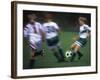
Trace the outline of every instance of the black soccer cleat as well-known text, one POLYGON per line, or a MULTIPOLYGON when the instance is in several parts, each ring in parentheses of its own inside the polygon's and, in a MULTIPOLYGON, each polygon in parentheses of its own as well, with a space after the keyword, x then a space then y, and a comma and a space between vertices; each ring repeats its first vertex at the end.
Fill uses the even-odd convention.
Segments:
POLYGON ((73 62, 75 60, 76 54, 77 53, 73 53, 71 58, 70 61, 73 62))
POLYGON ((80 60, 83 56, 83 54, 81 54, 80 56, 79 54, 78 60, 80 60))
POLYGON ((83 54, 82 53, 78 51, 77 54, 78 52, 78 59, 80 60, 82 58, 83 54))
POLYGON ((31 59, 29 63, 29 67, 30 69, 34 68, 35 60, 36 59, 31 59))

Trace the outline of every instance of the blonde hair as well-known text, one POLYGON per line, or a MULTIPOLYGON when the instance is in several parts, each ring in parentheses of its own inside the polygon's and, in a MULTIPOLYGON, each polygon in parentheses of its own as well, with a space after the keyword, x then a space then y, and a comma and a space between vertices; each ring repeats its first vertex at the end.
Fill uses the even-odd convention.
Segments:
POLYGON ((87 24, 87 18, 83 17, 79 17, 79 20, 85 22, 83 23, 87 24))

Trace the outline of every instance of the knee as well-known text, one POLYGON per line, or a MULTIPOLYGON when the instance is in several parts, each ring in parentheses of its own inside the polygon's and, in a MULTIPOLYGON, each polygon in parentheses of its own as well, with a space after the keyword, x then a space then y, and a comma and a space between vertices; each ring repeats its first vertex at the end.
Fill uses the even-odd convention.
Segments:
POLYGON ((75 47, 75 45, 73 44, 69 47, 72 49, 76 48, 75 47))
POLYGON ((76 46, 74 51, 77 52, 79 51, 80 47, 81 46, 76 46))

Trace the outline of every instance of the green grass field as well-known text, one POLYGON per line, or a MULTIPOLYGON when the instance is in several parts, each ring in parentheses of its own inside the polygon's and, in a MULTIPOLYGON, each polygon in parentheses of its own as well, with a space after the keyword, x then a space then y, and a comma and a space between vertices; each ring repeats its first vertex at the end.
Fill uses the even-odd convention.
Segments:
MULTIPOLYGON (((81 48, 81 52, 83 53, 83 58, 82 56, 81 60, 77 60, 77 56, 74 62, 69 62, 69 60, 70 59, 66 58, 66 62, 58 63, 56 59, 53 55, 53 54, 48 48, 45 42, 43 43, 43 47, 45 50, 45 56, 37 56, 36 59, 35 68, 48 68, 63 67, 68 67, 83 66, 87 66, 91 65, 91 57, 89 56, 91 56, 90 52, 91 54, 90 50, 91 52, 90 47, 90 40, 89 39, 86 45, 84 45, 86 46, 81 48)), ((60 39, 61 45, 63 49, 64 53, 65 52, 68 50, 69 50, 71 44, 74 42, 72 38, 76 35, 76 32, 61 32, 60 35, 60 39)), ((24 69, 28 69, 30 56, 30 50, 27 44, 26 40, 24 40, 24 42, 23 47, 24 45, 23 54, 23 67, 24 69)))

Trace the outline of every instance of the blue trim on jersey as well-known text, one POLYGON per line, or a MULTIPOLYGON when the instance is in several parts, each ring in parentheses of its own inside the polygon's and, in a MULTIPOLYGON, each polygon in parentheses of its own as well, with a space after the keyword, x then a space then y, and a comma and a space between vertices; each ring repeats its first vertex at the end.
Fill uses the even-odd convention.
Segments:
POLYGON ((89 33, 91 31, 88 29, 84 26, 84 29, 86 29, 80 32, 79 33, 79 34, 86 33, 86 32, 89 33))
POLYGON ((84 31, 80 32, 80 34, 84 33, 89 32, 88 28, 87 30, 82 30, 84 31))

